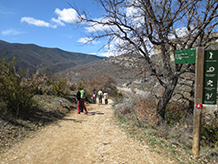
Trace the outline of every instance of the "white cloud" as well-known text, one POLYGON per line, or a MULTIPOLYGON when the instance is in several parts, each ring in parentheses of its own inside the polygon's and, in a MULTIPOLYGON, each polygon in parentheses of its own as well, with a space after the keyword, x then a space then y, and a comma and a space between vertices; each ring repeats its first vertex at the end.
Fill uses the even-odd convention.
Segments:
POLYGON ((57 25, 64 26, 66 25, 60 20, 53 18, 52 17, 51 22, 52 22, 57 25))
POLYGON ((81 38, 76 42, 80 43, 85 44, 89 42, 90 41, 92 40, 86 37, 83 38, 81 38))
MULTIPOLYGON (((183 27, 175 29, 175 32, 177 36, 183 38, 181 37, 185 37, 187 35, 188 31, 186 27, 183 27)), ((171 39, 175 39, 176 37, 173 33, 169 35, 170 40, 171 39)))
POLYGON ((42 20, 38 20, 30 17, 22 17, 21 19, 21 23, 26 22, 31 25, 39 26, 44 27, 51 27, 50 24, 42 20))
POLYGON ((68 23, 76 23, 79 19, 78 15, 76 11, 77 10, 71 9, 73 8, 65 9, 61 10, 57 8, 55 11, 55 12, 58 16, 58 19, 52 18, 54 20, 58 22, 62 22, 61 21, 68 23))
POLYGON ((116 55, 114 51, 113 51, 107 50, 109 51, 106 51, 102 53, 99 54, 99 56, 107 57, 114 56, 116 55))
POLYGON ((3 35, 18 35, 23 33, 27 33, 26 32, 13 29, 8 29, 10 30, 5 30, 0 33, 3 35))
POLYGON ((93 42, 91 38, 90 38, 85 37, 81 38, 76 42, 84 44, 89 43, 93 44, 94 45, 99 43, 101 42, 94 41, 93 42))
MULTIPOLYGON (((97 54, 100 56, 108 57, 110 56, 114 56, 118 54, 122 54, 118 52, 117 51, 117 50, 115 46, 113 45, 115 44, 110 44, 109 46, 108 44, 106 45, 105 46, 100 53, 97 54)), ((83 37, 85 38, 81 38, 76 42, 83 44, 85 44, 89 42, 90 43, 94 45, 95 44, 97 44, 101 42, 92 41, 92 39, 87 37, 83 37)), ((96 55, 96 53, 92 53, 90 54, 96 55)))
POLYGON ((102 52, 98 55, 101 56, 108 57, 112 56, 116 56, 121 54, 123 53, 120 53, 114 44, 109 44, 111 45, 107 44, 104 46, 104 51, 102 48, 102 52))
POLYGON ((86 31, 91 33, 92 32, 103 31, 111 28, 112 27, 103 23, 109 22, 108 21, 108 19, 101 18, 97 19, 94 21, 101 22, 104 24, 94 23, 96 22, 90 23, 88 27, 85 27, 86 31))
POLYGON ((51 17, 50 22, 45 22, 47 21, 37 19, 30 17, 22 17, 20 21, 21 23, 25 22, 31 25, 39 26, 42 27, 46 27, 57 28, 59 26, 65 26, 65 23, 77 23, 78 20, 79 22, 79 18, 77 13, 76 10, 72 9, 72 8, 60 10, 61 9, 56 8, 55 10, 55 14, 57 14, 58 18, 52 18, 51 17))
MULTIPOLYGON (((188 29, 186 28, 188 27, 181 27, 176 29, 172 32, 171 33, 169 36, 170 39, 175 39, 176 37, 174 33, 176 33, 176 35, 180 38, 186 37, 189 33, 188 29)), ((196 28, 192 25, 191 24, 190 28, 192 32, 192 33, 196 33, 198 31, 193 29, 196 28)))

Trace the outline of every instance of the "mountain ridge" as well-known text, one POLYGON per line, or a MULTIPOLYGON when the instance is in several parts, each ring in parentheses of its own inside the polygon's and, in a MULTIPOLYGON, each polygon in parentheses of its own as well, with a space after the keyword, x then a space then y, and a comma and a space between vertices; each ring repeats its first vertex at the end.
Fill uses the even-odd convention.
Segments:
POLYGON ((101 57, 94 55, 77 52, 73 52, 65 51, 61 49, 57 48, 52 48, 42 47, 35 44, 10 43, 2 40, 0 40, 0 58, 4 58, 7 62, 11 61, 15 56, 17 62, 18 60, 19 62, 16 69, 20 70, 25 67, 25 70, 32 71, 37 70, 42 71, 48 68, 50 73, 56 73, 62 71, 66 69, 72 68, 78 65, 85 64, 86 64, 99 61, 104 59, 107 57, 101 57))

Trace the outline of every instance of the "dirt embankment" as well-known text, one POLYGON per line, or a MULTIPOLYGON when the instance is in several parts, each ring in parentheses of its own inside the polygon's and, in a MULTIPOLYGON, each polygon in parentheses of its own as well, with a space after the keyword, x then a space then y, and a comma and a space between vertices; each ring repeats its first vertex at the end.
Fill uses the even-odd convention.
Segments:
POLYGON ((170 159, 149 151, 149 147, 145 144, 140 143, 128 137, 117 125, 113 118, 113 112, 111 104, 111 99, 108 105, 103 105, 91 104, 87 105, 88 111, 88 115, 82 114, 84 113, 78 114, 75 110, 63 119, 42 129, 32 137, 24 140, 14 146, 3 154, 0 154, 0 164, 42 164, 110 164, 114 163, 121 164, 143 164, 150 163, 154 164, 165 163, 174 163, 170 159))

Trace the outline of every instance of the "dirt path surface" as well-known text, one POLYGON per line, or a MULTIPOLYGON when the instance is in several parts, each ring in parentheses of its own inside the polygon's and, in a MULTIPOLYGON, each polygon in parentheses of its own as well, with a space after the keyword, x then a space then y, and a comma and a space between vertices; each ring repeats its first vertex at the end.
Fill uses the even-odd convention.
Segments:
POLYGON ((34 135, 34 137, 29 138, 14 146, 6 152, 0 155, 0 163, 3 164, 145 164, 150 163, 154 164, 165 163, 174 163, 167 158, 149 151, 148 146, 139 143, 128 137, 116 124, 113 119, 113 112, 110 100, 108 105, 103 105, 91 104, 87 105, 88 111, 88 116, 82 113, 78 115, 76 111, 73 111, 70 115, 59 121, 42 129, 34 135))

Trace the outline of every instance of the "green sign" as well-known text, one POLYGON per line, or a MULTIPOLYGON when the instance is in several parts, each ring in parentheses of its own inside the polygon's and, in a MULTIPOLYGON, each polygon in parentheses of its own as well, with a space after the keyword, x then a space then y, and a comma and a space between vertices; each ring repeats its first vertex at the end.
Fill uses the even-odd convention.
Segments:
POLYGON ((206 51, 205 52, 204 72, 204 81, 203 98, 203 104, 216 104, 217 100, 217 83, 218 65, 218 50, 208 50, 206 51))
POLYGON ((185 49, 179 50, 175 50, 175 64, 187 64, 185 63, 194 64, 196 61, 196 48, 193 48, 189 49, 185 49))

